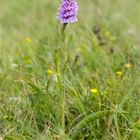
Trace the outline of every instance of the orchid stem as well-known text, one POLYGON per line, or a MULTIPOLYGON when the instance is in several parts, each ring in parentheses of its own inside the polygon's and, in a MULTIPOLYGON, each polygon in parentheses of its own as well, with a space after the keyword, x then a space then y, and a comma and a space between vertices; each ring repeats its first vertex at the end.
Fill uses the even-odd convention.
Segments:
POLYGON ((68 23, 64 23, 61 31, 61 38, 63 42, 65 38, 65 31, 67 24, 68 23))

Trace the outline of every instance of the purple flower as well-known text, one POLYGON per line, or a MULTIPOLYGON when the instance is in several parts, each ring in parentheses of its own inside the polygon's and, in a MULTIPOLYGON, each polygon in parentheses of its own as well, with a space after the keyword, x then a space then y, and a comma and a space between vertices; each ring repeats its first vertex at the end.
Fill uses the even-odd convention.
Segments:
POLYGON ((76 22, 77 20, 77 16, 76 18, 77 14, 78 6, 76 0, 62 0, 62 3, 59 10, 58 17, 57 17, 59 21, 63 24, 71 23, 72 22, 76 22))

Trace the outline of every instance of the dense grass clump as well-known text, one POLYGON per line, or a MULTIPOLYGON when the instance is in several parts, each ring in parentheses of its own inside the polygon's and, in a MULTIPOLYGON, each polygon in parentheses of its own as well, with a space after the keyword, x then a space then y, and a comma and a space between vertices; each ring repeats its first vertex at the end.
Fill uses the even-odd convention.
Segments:
POLYGON ((0 139, 7 140, 85 140, 140 140, 140 61, 139 36, 140 38, 139 8, 140 2, 137 0, 115 0, 111 1, 97 0, 94 1, 90 0, 79 0, 78 22, 67 25, 65 32, 65 40, 61 42, 61 25, 56 18, 57 9, 60 1, 39 0, 35 1, 17 0, 0 0, 0 92, 0 139))

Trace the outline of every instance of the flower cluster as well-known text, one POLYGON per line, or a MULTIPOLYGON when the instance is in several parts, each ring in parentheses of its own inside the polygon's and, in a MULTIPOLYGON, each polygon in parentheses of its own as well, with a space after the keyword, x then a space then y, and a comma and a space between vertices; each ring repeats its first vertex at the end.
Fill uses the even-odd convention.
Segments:
POLYGON ((72 22, 76 22, 77 20, 77 16, 76 18, 77 14, 78 6, 76 0, 62 0, 62 3, 59 10, 58 17, 57 17, 59 21, 63 24, 71 23, 72 22))

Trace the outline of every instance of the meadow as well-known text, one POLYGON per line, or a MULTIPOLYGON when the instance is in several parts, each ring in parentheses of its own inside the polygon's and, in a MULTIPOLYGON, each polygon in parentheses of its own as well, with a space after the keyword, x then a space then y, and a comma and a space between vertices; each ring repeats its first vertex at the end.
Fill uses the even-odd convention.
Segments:
POLYGON ((65 38, 62 42, 61 35, 62 24, 56 18, 61 1, 59 0, 0 0, 0 140, 140 140, 140 0, 134 0, 78 0, 78 21, 67 25, 65 32, 65 38))

